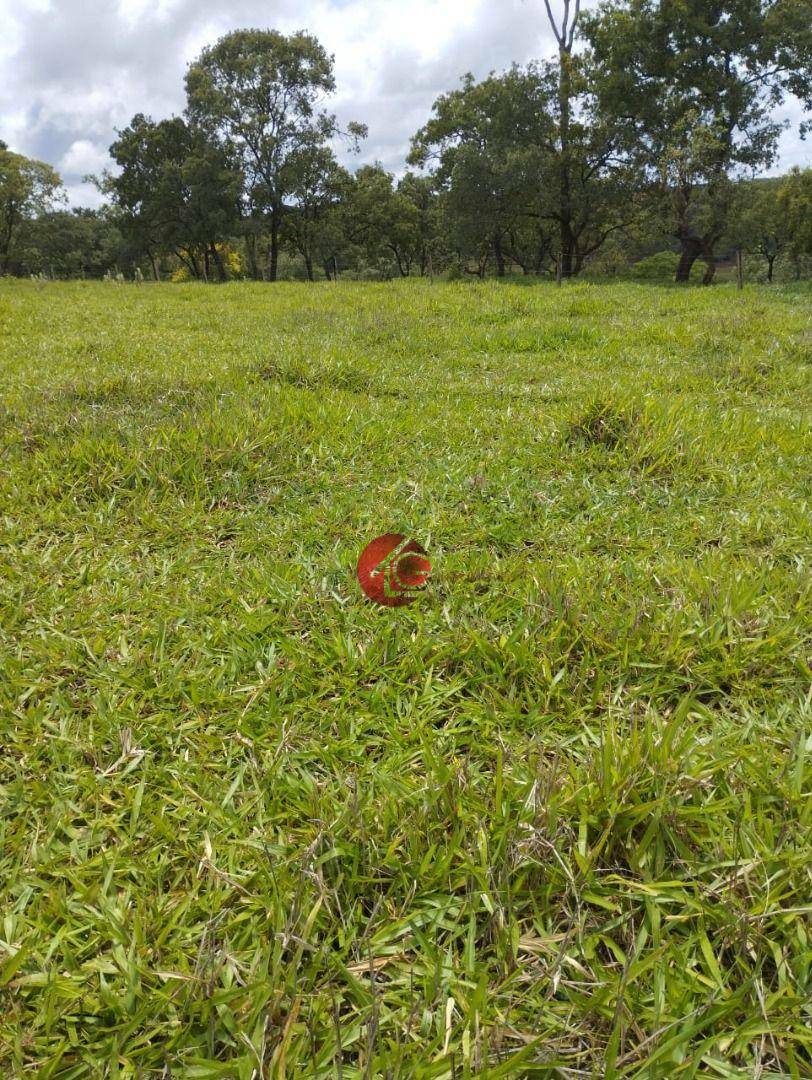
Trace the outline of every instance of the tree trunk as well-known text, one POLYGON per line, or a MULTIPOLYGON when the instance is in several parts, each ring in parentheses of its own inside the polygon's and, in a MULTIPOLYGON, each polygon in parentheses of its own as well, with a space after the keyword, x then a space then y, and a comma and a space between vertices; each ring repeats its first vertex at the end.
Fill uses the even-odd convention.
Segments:
POLYGON ((713 249, 713 243, 707 241, 702 244, 702 257, 706 264, 706 270, 702 282, 703 285, 709 285, 713 282, 716 270, 716 261, 713 249))
POLYGON ((497 267, 497 277, 504 277, 506 272, 506 268, 502 244, 502 238, 501 233, 497 231, 493 237, 493 245, 494 255, 497 267))
POLYGON ((545 237, 540 237, 534 264, 534 273, 537 275, 541 275, 543 271, 545 262, 547 258, 547 246, 545 237))
POLYGON ((194 279, 199 280, 201 277, 201 273, 197 258, 192 250, 187 250, 187 257, 186 257, 177 252, 176 253, 181 260, 187 267, 190 271, 194 279))
POLYGON ((308 281, 313 282, 315 279, 313 269, 312 258, 309 252, 305 250, 304 257, 308 281))
POLYGON ((9 207, 7 203, 5 210, 5 226, 0 243, 0 278, 7 273, 10 260, 12 239, 15 221, 15 214, 13 206, 9 207))
POLYGON ((577 273, 576 265, 577 261, 577 244, 570 220, 561 221, 560 233, 561 253, 561 269, 562 277, 569 278, 577 273))
POLYGON ((767 278, 767 282, 771 284, 773 283, 774 263, 776 259, 776 255, 767 256, 768 265, 767 278))
POLYGON ((323 260, 323 267, 325 275, 328 282, 332 280, 331 270, 329 265, 329 261, 326 257, 323 260))
POLYGON ((147 254, 150 261, 153 277, 156 282, 160 282, 160 274, 158 266, 155 258, 152 251, 148 250, 147 254))
POLYGON ((270 258, 268 278, 269 282, 276 282, 278 279, 278 261, 280 245, 280 232, 282 212, 281 204, 277 204, 272 207, 271 216, 270 251, 270 258))
POLYGON ((572 218, 573 214, 570 169, 570 133, 572 88, 571 53, 568 47, 562 43, 559 48, 559 84, 558 88, 559 108, 559 134, 561 157, 559 181, 559 206, 561 242, 562 276, 567 278, 572 276, 575 241, 572 229, 572 218))
POLYGON ((571 244, 567 237, 568 230, 562 228, 561 276, 565 278, 573 277, 573 253, 571 244))
POLYGON ((256 236, 253 232, 249 232, 246 236, 246 251, 248 258, 249 267, 253 280, 257 281, 261 280, 261 276, 260 269, 258 264, 256 248, 256 236))
POLYGON ((688 283, 693 265, 701 253, 701 244, 697 237, 685 236, 681 238, 681 248, 680 257, 676 271, 675 278, 675 283, 688 283))
POLYGON ((222 257, 222 253, 218 250, 217 245, 213 242, 210 243, 210 252, 215 264, 217 271, 218 279, 221 283, 225 283, 227 279, 226 268, 222 257))

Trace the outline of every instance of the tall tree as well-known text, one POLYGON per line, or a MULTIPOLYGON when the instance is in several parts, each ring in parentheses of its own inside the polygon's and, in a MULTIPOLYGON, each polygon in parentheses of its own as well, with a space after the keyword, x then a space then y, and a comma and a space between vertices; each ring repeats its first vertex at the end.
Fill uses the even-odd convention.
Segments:
POLYGON ((546 163, 547 177, 546 218, 554 223, 559 235, 558 245, 563 276, 568 277, 579 273, 588 257, 598 251, 612 233, 629 225, 637 214, 637 200, 631 197, 639 181, 634 163, 622 159, 620 151, 621 133, 613 122, 598 109, 593 87, 594 75, 589 54, 575 49, 580 31, 581 0, 564 0, 556 15, 556 0, 544 0, 546 14, 557 45, 557 60, 545 68, 547 77, 555 86, 553 111, 555 122, 554 145, 546 163))
MULTIPOLYGON (((557 153, 554 166, 557 182, 557 211, 560 234, 560 249, 563 276, 571 276, 577 256, 577 236, 573 221, 574 215, 573 168, 582 156, 582 152, 575 152, 572 136, 573 82, 574 78, 573 47, 580 11, 580 0, 575 0, 574 7, 569 0, 564 0, 563 12, 558 23, 549 0, 544 0, 546 13, 558 47, 557 96, 557 153)), ((582 142, 583 132, 578 131, 578 141, 582 142)))
POLYGON ((788 249, 792 236, 790 223, 780 204, 778 197, 781 181, 776 178, 748 182, 738 185, 738 204, 731 230, 731 235, 737 246, 744 251, 762 256, 767 263, 767 282, 773 282, 775 262, 788 249))
POLYGON ((560 253, 565 277, 579 273, 588 257, 598 250, 610 234, 631 219, 634 169, 617 158, 614 131, 593 114, 586 69, 571 56, 571 25, 562 45, 565 76, 557 64, 532 65, 489 77, 478 84, 468 75, 460 89, 441 96, 433 105, 433 117, 413 138, 410 160, 418 164, 437 161, 437 180, 446 195, 446 205, 458 242, 472 252, 479 248, 481 273, 484 255, 492 254, 499 276, 505 272, 507 259, 540 269, 552 253, 551 230, 557 233, 556 251, 560 253), (531 256, 526 245, 531 238, 538 254, 531 256))
POLYGON ((772 163, 781 126, 773 120, 773 111, 790 91, 812 108, 812 2, 806 0, 609 0, 583 20, 596 70, 596 85, 601 111, 624 128, 629 157, 639 157, 666 205, 670 230, 681 246, 676 280, 687 282, 694 262, 701 257, 706 263, 705 283, 714 279, 716 246, 724 234, 733 206, 732 179, 772 163))
POLYGON ((147 254, 157 278, 157 256, 171 252, 184 263, 194 277, 209 278, 212 262, 221 281, 226 276, 218 246, 236 229, 241 176, 233 167, 224 148, 214 142, 201 130, 176 117, 156 123, 138 113, 110 147, 110 154, 119 167, 118 174, 105 176, 102 186, 121 212, 122 228, 127 238, 147 254))
POLYGON ((420 218, 418 207, 408 196, 395 188, 392 176, 380 164, 364 166, 358 169, 347 187, 342 201, 341 218, 345 235, 348 241, 362 252, 365 258, 387 275, 391 272, 403 277, 409 276, 420 242, 419 232, 420 218))
POLYGON ((436 182, 444 193, 453 242, 462 257, 472 256, 481 272, 487 259, 492 256, 499 276, 506 272, 506 246, 511 231, 524 216, 541 213, 544 151, 552 149, 551 85, 539 69, 514 67, 502 75, 493 74, 478 84, 470 74, 463 78, 461 88, 440 96, 433 105, 433 116, 413 138, 409 161, 422 166, 432 163, 436 166, 436 182))
POLYGON ((290 248, 304 259, 308 280, 315 280, 314 261, 325 245, 331 246, 335 229, 335 212, 343 194, 351 183, 351 176, 338 163, 330 147, 316 141, 297 150, 291 161, 291 196, 293 204, 284 221, 284 235, 290 248))
POLYGON ((433 272, 435 259, 442 256, 442 237, 440 223, 440 206, 434 177, 418 175, 408 170, 398 182, 397 191, 412 203, 416 212, 416 217, 411 235, 413 245, 409 255, 410 261, 416 263, 421 277, 433 272))
POLYGON ((812 257, 812 169, 802 170, 796 167, 783 179, 776 196, 779 208, 789 237, 788 250, 795 263, 797 277, 800 277, 802 259, 812 257))
MULTIPOLYGON (((276 31, 239 30, 226 35, 202 53, 187 71, 186 84, 189 117, 232 147, 239 160, 247 183, 247 196, 254 207, 267 217, 270 240, 269 280, 276 281, 283 220, 298 179, 299 157, 304 148, 326 143, 340 132, 335 117, 318 108, 321 98, 334 91, 333 61, 314 36, 301 32, 286 36, 276 31)), ((362 125, 350 124, 347 132, 355 141, 366 133, 362 125)))
POLYGON ((7 272, 20 231, 26 221, 50 210, 60 196, 61 180, 55 170, 45 163, 25 157, 9 150, 4 142, 0 142, 0 277, 7 272))

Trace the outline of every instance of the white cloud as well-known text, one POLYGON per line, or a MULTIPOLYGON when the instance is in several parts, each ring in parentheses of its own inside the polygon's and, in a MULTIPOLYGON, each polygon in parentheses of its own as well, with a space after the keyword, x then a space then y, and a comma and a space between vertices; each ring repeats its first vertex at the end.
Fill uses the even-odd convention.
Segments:
POLYGON ((87 139, 81 139, 73 142, 67 151, 60 160, 57 167, 59 171, 73 175, 77 174, 84 175, 99 172, 109 164, 109 157, 107 151, 87 139))
POLYGON ((66 183, 65 188, 67 201, 70 206, 97 209, 105 202, 102 195, 93 184, 81 183, 66 183))
POLYGON ((793 97, 787 101, 782 112, 790 122, 788 127, 781 135, 778 146, 778 156, 775 166, 769 171, 776 175, 781 173, 793 166, 804 168, 812 167, 812 138, 802 141, 798 135, 798 127, 804 117, 804 112, 801 102, 793 97))
POLYGON ((135 27, 139 20, 148 18, 164 19, 172 9, 176 0, 136 0, 118 0, 118 11, 130 28, 135 27))

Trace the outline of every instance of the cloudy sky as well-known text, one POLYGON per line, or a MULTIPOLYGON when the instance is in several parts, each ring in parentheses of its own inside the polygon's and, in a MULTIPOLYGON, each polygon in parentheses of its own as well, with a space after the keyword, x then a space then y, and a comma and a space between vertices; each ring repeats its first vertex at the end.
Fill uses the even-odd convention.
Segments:
MULTIPOLYGON (((81 183, 84 174, 98 172, 108 164, 107 150, 117 128, 124 127, 136 111, 158 119, 183 111, 183 70, 203 46, 235 27, 272 27, 287 32, 303 28, 315 33, 334 58, 338 90, 331 106, 343 122, 354 119, 367 123, 370 132, 361 161, 379 160, 392 171, 400 171, 411 134, 425 121, 433 100, 469 70, 479 75, 552 53, 552 37, 546 25, 542 0, 229 0, 27 0, 0 0, 0 137, 14 150, 56 164, 65 182, 73 205, 95 205, 99 199, 94 189, 81 183)), ((800 110, 791 104, 782 114, 795 120, 795 131, 785 133, 781 146, 781 169, 793 164, 812 165, 812 144, 801 143, 796 134, 800 110)))

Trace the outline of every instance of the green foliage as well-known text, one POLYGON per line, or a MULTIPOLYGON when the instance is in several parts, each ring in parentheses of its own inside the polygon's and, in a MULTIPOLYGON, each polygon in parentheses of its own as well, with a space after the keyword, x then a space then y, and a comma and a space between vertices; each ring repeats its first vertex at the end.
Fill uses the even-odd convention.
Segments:
POLYGON ((208 277, 210 256, 222 281, 226 278, 225 269, 217 248, 236 228, 242 179, 225 149, 206 136, 202 129, 189 126, 183 119, 177 117, 157 123, 138 113, 109 149, 118 167, 118 172, 105 178, 104 187, 118 209, 124 234, 148 255, 155 269, 157 256, 172 252, 194 278, 208 277))
POLYGON ((790 91, 812 108, 812 7, 809 0, 724 0, 710 5, 703 0, 620 0, 602 5, 585 17, 584 27, 594 60, 595 88, 600 114, 627 126, 626 151, 647 167, 651 181, 659 187, 664 224, 683 246, 678 279, 686 279, 693 261, 700 256, 708 263, 707 281, 712 279, 716 247, 734 214, 735 177, 745 170, 756 170, 773 163, 780 127, 772 113, 790 91))
POLYGON ((7 272, 21 230, 27 221, 52 209, 54 202, 60 199, 61 180, 55 170, 45 163, 24 157, 9 150, 5 143, 0 142, 0 278, 7 272))
POLYGON ((390 267, 401 276, 408 276, 413 262, 418 258, 421 248, 420 213, 419 204, 404 191, 395 188, 392 175, 377 165, 359 168, 346 188, 341 210, 341 233, 348 243, 362 251, 368 263, 384 268, 390 267))
POLYGON ((443 207, 450 246, 462 260, 473 260, 482 276, 491 259, 499 276, 506 275, 510 262, 519 265, 525 273, 550 272, 560 253, 566 277, 580 273, 587 258, 600 249, 610 235, 632 216, 631 182, 635 170, 614 160, 612 129, 596 119, 591 108, 587 73, 581 60, 568 59, 566 136, 561 133, 559 67, 551 64, 517 67, 477 82, 467 74, 461 88, 438 97, 433 106, 433 116, 415 136, 409 161, 419 164, 436 163, 436 180, 444 195, 443 207))
POLYGON ((646 286, 459 284, 167 286, 0 283, 4 370, 0 518, 5 531, 0 599, 0 1075, 53 1078, 266 1077, 634 1077, 642 1079, 812 1075, 809 863, 812 856, 809 519, 809 287, 684 291, 646 286), (369 538, 394 527, 424 542, 434 565, 429 593, 412 607, 392 613, 366 603, 353 576, 359 551, 369 538))
POLYGON ((332 149, 314 140, 298 152, 292 194, 295 204, 293 210, 284 216, 284 234, 290 250, 303 256, 307 280, 314 280, 314 262, 317 258, 324 263, 336 256, 336 251, 344 246, 344 236, 341 228, 339 204, 344 202, 352 180, 347 171, 337 165, 332 149))
MULTIPOLYGON (((630 276, 636 280, 654 283, 664 283, 673 281, 678 260, 678 256, 674 253, 669 251, 662 251, 639 260, 631 267, 630 276)), ((701 273, 695 265, 691 272, 693 281, 697 282, 701 281, 701 273)))
POLYGON ((802 170, 795 168, 782 182, 777 192, 778 211, 783 221, 788 237, 787 246, 793 257, 812 256, 812 169, 802 170))
MULTIPOLYGON (((310 34, 237 29, 205 49, 186 72, 187 114, 156 123, 138 113, 110 148, 118 169, 97 182, 115 204, 103 219, 113 227, 104 241, 84 219, 45 213, 50 198, 44 173, 19 212, 17 194, 0 203, 0 268, 17 273, 97 274, 103 247, 111 272, 165 274, 173 281, 230 277, 383 280, 398 276, 553 276, 621 277, 664 244, 664 230, 680 242, 676 280, 694 281, 696 259, 705 260, 704 282, 713 280, 718 252, 728 255, 737 247, 764 257, 768 282, 790 264, 795 278, 806 275, 810 256, 808 176, 798 170, 783 183, 742 178, 772 162, 779 130, 771 111, 789 90, 807 100, 812 72, 812 31, 805 24, 811 0, 728 0, 714 6, 653 0, 615 0, 583 14, 578 3, 546 11, 559 48, 557 62, 515 66, 477 82, 471 75, 435 101, 431 117, 413 138, 409 161, 429 171, 396 179, 378 163, 351 172, 339 163, 335 147, 342 137, 356 152, 367 129, 353 122, 343 131, 321 104, 335 89, 332 58, 310 34), (582 23, 588 48, 574 47, 582 23)), ((22 160, 0 147, 7 175, 0 170, 0 195, 22 160)), ((631 272, 635 278, 650 272, 646 263, 631 272)))
MULTIPOLYGON (((549 77, 533 66, 525 70, 515 66, 501 76, 493 75, 478 84, 470 74, 464 78, 462 87, 438 98, 433 105, 433 117, 414 137, 410 161, 421 164, 437 159, 437 183, 445 192, 445 208, 452 246, 463 259, 474 259, 483 268, 490 256, 495 258, 497 271, 503 277, 509 252, 518 246, 515 238, 526 229, 531 215, 538 219, 541 196, 541 168, 543 148, 552 144, 554 133, 551 109, 553 90, 549 77)), ((543 257, 549 242, 541 232, 536 239, 543 257)))
MULTIPOLYGON (((205 49, 185 75, 189 118, 215 138, 221 139, 239 161, 245 182, 245 196, 253 214, 267 220, 271 241, 269 279, 276 280, 282 229, 288 199, 303 187, 312 191, 312 180, 304 180, 302 173, 312 174, 315 151, 324 154, 327 142, 340 133, 334 116, 317 108, 324 95, 334 92, 333 62, 316 38, 302 31, 286 36, 276 31, 236 30, 205 49)), ((367 133, 363 125, 351 123, 347 132, 355 144, 367 133)), ((327 155, 327 163, 332 167, 332 155, 327 155)))
POLYGON ((781 207, 779 197, 781 181, 777 180, 756 181, 739 186, 738 212, 731 231, 742 250, 762 257, 765 262, 764 280, 771 282, 773 278, 775 262, 789 247, 792 233, 791 220, 781 207))
POLYGON ((11 265, 13 271, 24 275, 41 273, 63 277, 101 276, 108 270, 127 258, 121 234, 112 214, 106 211, 81 210, 47 212, 24 223, 20 231, 11 265))

